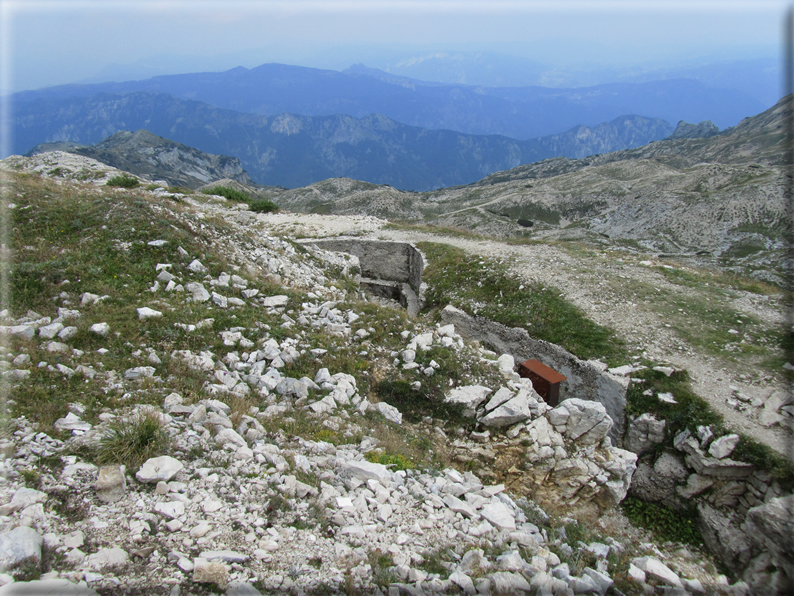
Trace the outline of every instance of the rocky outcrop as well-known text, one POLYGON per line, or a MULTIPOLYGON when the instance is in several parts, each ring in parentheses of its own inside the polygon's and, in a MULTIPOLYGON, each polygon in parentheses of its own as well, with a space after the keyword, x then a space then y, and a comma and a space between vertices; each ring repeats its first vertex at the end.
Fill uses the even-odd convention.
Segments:
POLYGON ((581 360, 555 344, 532 338, 526 330, 519 328, 511 328, 496 322, 477 316, 471 316, 459 309, 449 305, 441 311, 441 320, 446 324, 453 324, 458 333, 467 340, 476 340, 502 354, 509 354, 518 362, 533 358, 537 359, 568 378, 560 384, 560 401, 572 397, 595 401, 602 404, 613 422, 609 435, 617 445, 622 438, 625 413, 626 393, 629 379, 607 373, 603 365, 581 360))
POLYGON ((121 130, 91 147, 67 142, 45 143, 38 145, 25 154, 31 156, 52 151, 64 151, 88 157, 122 170, 153 180, 162 180, 174 186, 181 186, 194 189, 213 181, 224 179, 230 179, 247 186, 253 186, 253 182, 237 158, 206 153, 194 148, 161 137, 143 129, 133 132, 121 130))
POLYGON ((755 593, 788 593, 778 588, 793 578, 790 556, 786 546, 790 539, 782 533, 791 533, 791 496, 782 496, 783 490, 770 474, 749 464, 730 457, 740 437, 730 433, 716 438, 709 427, 699 427, 696 437, 688 430, 675 435, 672 448, 644 455, 650 449, 665 442, 664 425, 650 415, 645 414, 631 420, 628 425, 626 444, 641 456, 631 484, 630 494, 647 502, 657 502, 676 510, 697 510, 698 527, 706 545, 724 565, 738 571, 755 593))
POLYGON ((666 139, 702 138, 706 138, 714 136, 720 133, 719 129, 711 120, 702 121, 697 124, 692 124, 681 120, 678 123, 673 133, 666 139))

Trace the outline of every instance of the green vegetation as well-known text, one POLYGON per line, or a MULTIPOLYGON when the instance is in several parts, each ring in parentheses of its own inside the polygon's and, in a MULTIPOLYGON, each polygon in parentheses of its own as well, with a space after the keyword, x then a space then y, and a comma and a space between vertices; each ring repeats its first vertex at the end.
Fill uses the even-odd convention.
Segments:
POLYGON ((232 201, 249 203, 251 201, 251 197, 247 193, 228 187, 218 186, 202 191, 204 193, 202 194, 222 196, 228 200, 232 201))
POLYGON ((259 200, 256 200, 249 203, 249 210, 259 213, 267 213, 279 211, 279 207, 271 201, 267 199, 263 199, 259 200))
POLYGON ((453 404, 445 403, 439 399, 433 399, 426 390, 416 390, 412 389, 409 382, 404 380, 384 380, 375 386, 375 392, 381 400, 397 408, 409 422, 418 422, 425 416, 430 416, 434 418, 447 421, 464 422, 461 408, 453 404))
POLYGON ((278 205, 267 199, 254 199, 245 192, 228 187, 222 186, 217 186, 202 191, 203 194, 221 196, 230 201, 247 203, 250 210, 259 213, 268 213, 278 211, 278 205))
MULTIPOLYGON (((713 434, 718 437, 731 432, 725 427, 723 417, 717 412, 703 399, 691 391, 686 371, 676 371, 669 378, 662 372, 647 369, 633 373, 634 382, 630 384, 627 393, 626 414, 636 416, 646 412, 654 414, 658 419, 666 421, 666 442, 657 446, 658 451, 671 446, 676 435, 687 429, 694 434, 699 426, 711 426, 713 434), (661 401, 656 396, 660 393, 672 393, 677 404, 673 404, 661 401)), ((770 448, 740 433, 741 439, 731 456, 733 459, 750 463, 759 469, 767 471, 785 487, 790 488, 794 487, 794 467, 787 459, 770 448)))
POLYGON ((614 365, 625 363, 627 356, 624 346, 612 331, 589 320, 574 306, 563 299, 555 289, 539 284, 529 284, 510 274, 504 261, 474 258, 461 250, 447 245, 426 242, 418 244, 429 260, 423 276, 430 287, 426 295, 426 309, 442 308, 449 303, 472 314, 483 316, 506 325, 525 328, 532 337, 558 344, 582 359, 598 358, 614 365))
POLYGON ((143 413, 131 420, 117 419, 112 422, 109 429, 101 439, 96 455, 96 461, 100 464, 125 464, 131 472, 135 473, 146 460, 164 454, 170 443, 170 439, 162 424, 158 414, 153 411, 143 413))
POLYGON ((393 466, 393 470, 405 470, 415 468, 414 463, 400 454, 394 455, 388 454, 380 450, 373 450, 366 453, 365 457, 368 462, 382 464, 388 466, 393 466))
POLYGON ((698 546, 702 545, 702 538, 698 529, 696 510, 686 511, 676 511, 657 503, 646 502, 633 497, 627 497, 621 504, 624 513, 634 524, 653 531, 661 541, 671 541, 698 546))
POLYGON ((140 181, 135 177, 125 173, 124 174, 118 175, 111 178, 106 182, 107 186, 124 188, 129 189, 135 188, 140 185, 140 181))

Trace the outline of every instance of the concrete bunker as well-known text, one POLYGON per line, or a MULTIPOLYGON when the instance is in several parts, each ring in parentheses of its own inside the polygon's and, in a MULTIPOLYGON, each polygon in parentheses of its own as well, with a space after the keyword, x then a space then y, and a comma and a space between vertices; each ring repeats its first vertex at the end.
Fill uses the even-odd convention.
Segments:
POLYGON ((328 239, 306 239, 299 242, 308 245, 314 245, 325 250, 350 254, 358 258, 361 271, 361 286, 373 295, 399 301, 411 315, 417 315, 421 307, 420 296, 424 259, 420 251, 410 243, 339 237, 328 239))

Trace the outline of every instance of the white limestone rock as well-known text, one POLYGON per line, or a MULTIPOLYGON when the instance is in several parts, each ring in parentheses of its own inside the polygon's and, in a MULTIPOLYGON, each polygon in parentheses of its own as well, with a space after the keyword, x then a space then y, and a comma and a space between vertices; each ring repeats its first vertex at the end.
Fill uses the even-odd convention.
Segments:
POLYGON ((110 333, 110 328, 109 323, 104 322, 94 324, 89 328, 90 332, 94 333, 101 336, 106 336, 110 333))
POLYGON ((183 469, 183 464, 175 458, 168 456, 159 456, 161 457, 151 458, 147 460, 136 474, 136 478, 139 482, 146 483, 156 483, 160 481, 168 482, 180 471, 183 469))
POLYGON ((480 421, 485 427, 506 427, 511 425, 531 418, 530 399, 532 399, 528 391, 520 391, 515 397, 499 406, 484 417, 480 421))
POLYGON ((652 557, 634 558, 631 562, 635 567, 643 571, 648 579, 648 577, 655 579, 675 588, 684 588, 679 576, 671 570, 663 563, 657 559, 652 557))
POLYGON ((101 501, 108 503, 116 502, 123 498, 126 492, 126 480, 125 471, 122 466, 114 465, 101 467, 98 472, 98 476, 95 484, 95 488, 97 496, 101 501))
POLYGON ((155 310, 148 307, 140 307, 142 308, 137 308, 137 312, 139 320, 146 320, 144 319, 163 317, 163 312, 155 310))
POLYGON ((712 442, 709 448, 709 454, 717 459, 723 459, 731 455, 731 454, 740 441, 740 436, 736 434, 728 434, 717 439, 712 442))
POLYGON ((501 502, 497 501, 493 501, 479 509, 479 514, 490 523, 500 529, 515 530, 516 528, 515 516, 508 506, 501 502))
POLYGON ((464 415, 472 417, 476 414, 476 409, 486 398, 493 391, 486 387, 478 385, 471 385, 452 389, 444 398, 445 403, 448 403, 462 406, 464 415))
POLYGON ((384 402, 378 402, 371 407, 378 412, 389 421, 399 425, 402 423, 402 415, 396 407, 384 402))

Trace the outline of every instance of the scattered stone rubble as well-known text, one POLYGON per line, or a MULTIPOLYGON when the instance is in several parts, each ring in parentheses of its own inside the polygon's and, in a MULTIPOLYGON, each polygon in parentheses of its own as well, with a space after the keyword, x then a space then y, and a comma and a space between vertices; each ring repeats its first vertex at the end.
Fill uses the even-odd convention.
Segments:
MULTIPOLYGON (((143 593, 202 593, 202 586, 232 594, 289 593, 458 593, 605 594, 614 587, 615 559, 633 552, 626 579, 642 593, 744 593, 742 583, 730 589, 724 576, 675 571, 653 544, 637 546, 612 538, 603 542, 567 544, 564 529, 551 527, 543 507, 596 514, 618 504, 629 488, 638 456, 611 444, 612 421, 601 404, 571 397, 552 410, 525 379, 517 378, 512 357, 470 347, 449 325, 403 331, 404 349, 388 353, 392 366, 415 377, 414 388, 436 374, 439 364, 418 365, 417 353, 438 346, 483 359, 502 374, 501 384, 451 387, 444 399, 461 405, 475 430, 458 432, 448 443, 458 464, 491 464, 477 474, 455 470, 398 469, 369 461, 368 454, 379 452, 378 440, 361 432, 364 416, 380 416, 384 424, 408 427, 397 407, 360 394, 356 377, 322 366, 325 347, 305 343, 305 330, 320 330, 358 350, 375 331, 345 300, 347 293, 335 287, 319 263, 346 257, 301 258, 289 241, 263 236, 255 247, 230 246, 229 251, 266 270, 286 293, 267 295, 252 286, 244 267, 212 278, 201 260, 174 246, 174 259, 152 271, 150 294, 130 308, 137 320, 162 319, 174 303, 203 303, 220 310, 255 307, 282 320, 278 334, 262 323, 255 329, 234 326, 218 333, 223 351, 179 349, 167 355, 142 346, 124 370, 108 370, 70 344, 86 311, 110 296, 61 293, 57 316, 0 312, 0 336, 37 344, 39 354, 58 354, 58 363, 34 362, 24 349, 0 349, 2 377, 12 387, 25 382, 35 367, 64 380, 75 377, 124 394, 128 408, 99 414, 97 424, 88 423, 84 404, 69 403, 69 413, 53 425, 62 434, 51 436, 23 417, 9 420, 8 432, 0 437, 0 586, 0 595, 18 588, 90 595, 130 589, 143 593), (117 421, 134 424, 143 416, 156 417, 171 438, 169 453, 147 460, 134 474, 123 465, 98 467, 84 457, 117 421), (192 401, 171 390, 156 368, 168 356, 205 377, 202 399, 192 401), (303 419, 340 437, 340 444, 300 438, 283 431, 284 425, 303 419), (308 351, 318 363, 313 377, 290 378, 284 367, 308 351), (28 488, 29 474, 44 460, 59 462, 28 488), (136 394, 161 395, 159 406, 136 404, 136 394), (241 412, 232 408, 244 396, 259 404, 241 412), (288 294, 298 287, 304 296, 298 308, 288 294), (576 566, 585 555, 593 564, 576 566)), ((746 515, 773 543, 764 551, 786 571, 788 552, 776 538, 784 533, 781 501, 774 499, 746 515)), ((174 322, 175 330, 189 335, 215 321, 174 322)), ((117 333, 108 322, 84 326, 101 339, 117 333)), ((417 428, 446 438, 442 421, 426 420, 417 428)), ((722 468, 729 462, 730 439, 715 447, 722 468)), ((653 443, 658 432, 637 432, 636 443, 653 443)), ((688 457, 709 460, 693 442, 688 457)), ((153 238, 148 244, 163 248, 167 242, 153 238)))

